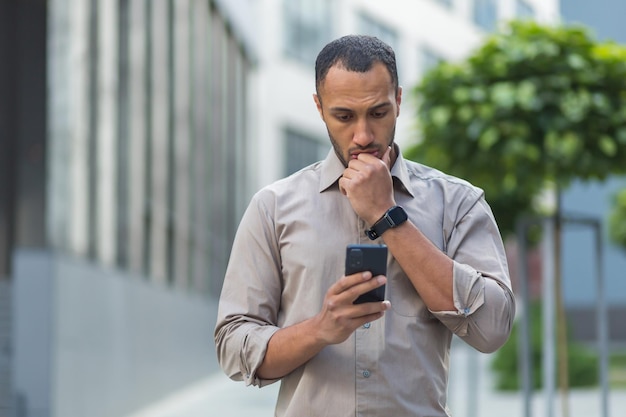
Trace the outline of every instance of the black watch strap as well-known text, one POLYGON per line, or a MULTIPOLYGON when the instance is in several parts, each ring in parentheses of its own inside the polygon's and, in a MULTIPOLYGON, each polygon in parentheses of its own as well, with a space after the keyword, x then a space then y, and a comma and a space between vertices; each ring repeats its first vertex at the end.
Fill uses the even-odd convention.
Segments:
POLYGON ((391 228, 394 228, 405 222, 408 218, 407 214, 403 208, 399 206, 393 206, 369 229, 364 232, 370 238, 368 239, 374 240, 381 236, 384 232, 391 228))

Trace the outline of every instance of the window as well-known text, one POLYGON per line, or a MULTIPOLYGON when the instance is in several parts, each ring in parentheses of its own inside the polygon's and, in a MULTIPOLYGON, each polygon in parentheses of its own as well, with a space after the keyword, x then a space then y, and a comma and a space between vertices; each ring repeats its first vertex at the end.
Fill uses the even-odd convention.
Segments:
POLYGON ((534 17, 535 16, 535 12, 532 6, 527 2, 523 0, 516 0, 516 8, 515 12, 517 17, 523 19, 530 19, 534 17))
POLYGON ((285 36, 284 38, 286 55, 299 61, 306 64, 313 63, 318 53, 325 44, 332 39, 332 27, 331 4, 330 0, 283 0, 285 36))
POLYGON ((131 163, 129 156, 130 147, 129 132, 129 99, 130 95, 129 80, 129 62, 127 58, 129 53, 130 13, 130 5, 128 0, 120 0, 119 5, 118 39, 119 57, 118 64, 119 92, 119 99, 117 107, 117 115, 118 123, 116 135, 117 135, 116 154, 118 175, 117 175, 116 236, 115 264, 123 268, 129 268, 129 216, 130 171, 131 163))
POLYGON ((435 0, 435 2, 447 8, 452 8, 453 6, 453 0, 435 0))
POLYGON ((497 7, 496 0, 474 0, 473 9, 473 19, 476 24, 483 29, 487 31, 491 31, 495 29, 496 24, 497 20, 497 7))
POLYGON ((392 48, 396 48, 398 36, 395 30, 365 14, 362 13, 358 15, 358 29, 359 33, 376 37, 390 45, 392 48))
POLYGON ((300 133, 288 128, 285 132, 286 148, 285 175, 289 175, 313 163, 323 159, 328 150, 328 145, 310 136, 300 133))
POLYGON ((426 73, 429 70, 444 60, 442 56, 430 48, 426 46, 422 46, 418 52, 420 69, 422 74, 426 73))
MULTIPOLYGON (((398 43, 398 33, 390 27, 361 12, 357 18, 357 27, 359 33, 366 35, 374 36, 391 46, 394 50, 397 49, 398 43)), ((396 63, 399 78, 402 78, 402 70, 401 59, 396 55, 396 63)))

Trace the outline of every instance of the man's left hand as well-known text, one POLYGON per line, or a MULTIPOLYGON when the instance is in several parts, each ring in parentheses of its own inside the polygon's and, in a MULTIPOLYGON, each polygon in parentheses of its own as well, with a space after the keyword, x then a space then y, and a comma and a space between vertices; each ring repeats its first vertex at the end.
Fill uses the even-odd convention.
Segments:
POLYGON ((381 218, 388 209, 395 205, 393 193, 393 184, 390 172, 391 158, 391 148, 389 146, 381 159, 367 153, 360 153, 357 159, 349 160, 348 166, 339 180, 339 186, 342 193, 347 196, 357 215, 371 225, 381 218))

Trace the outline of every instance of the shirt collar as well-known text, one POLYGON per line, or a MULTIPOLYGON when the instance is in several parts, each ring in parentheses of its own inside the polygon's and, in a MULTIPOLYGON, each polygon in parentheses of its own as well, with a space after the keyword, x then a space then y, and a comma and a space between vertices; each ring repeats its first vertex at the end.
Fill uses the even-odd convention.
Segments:
MULTIPOLYGON (((319 188, 320 193, 328 189, 332 186, 336 184, 338 180, 342 175, 345 168, 343 164, 337 156, 333 148, 331 148, 326 158, 322 163, 319 188)), ((397 157, 396 161, 391 170, 391 174, 394 180, 394 185, 399 189, 414 197, 408 186, 410 183, 408 170, 404 159, 397 144, 393 144, 396 151, 397 157)))
POLYGON ((324 161, 322 162, 319 189, 320 193, 326 190, 332 186, 337 183, 338 179, 342 176, 344 170, 344 166, 337 156, 333 148, 331 148, 324 161))

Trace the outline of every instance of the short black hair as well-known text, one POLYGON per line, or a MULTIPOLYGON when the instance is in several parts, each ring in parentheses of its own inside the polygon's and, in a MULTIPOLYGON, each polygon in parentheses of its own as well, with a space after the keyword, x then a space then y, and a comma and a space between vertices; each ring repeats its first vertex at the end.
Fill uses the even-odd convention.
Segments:
POLYGON ((389 71, 396 93, 399 86, 395 54, 392 48, 387 44, 376 37, 364 35, 348 35, 337 39, 327 44, 320 52, 317 57, 315 65, 315 75, 316 89, 318 94, 321 85, 325 79, 330 68, 337 64, 339 64, 347 70, 361 73, 369 71, 372 67, 374 63, 379 62, 383 63, 389 71))

